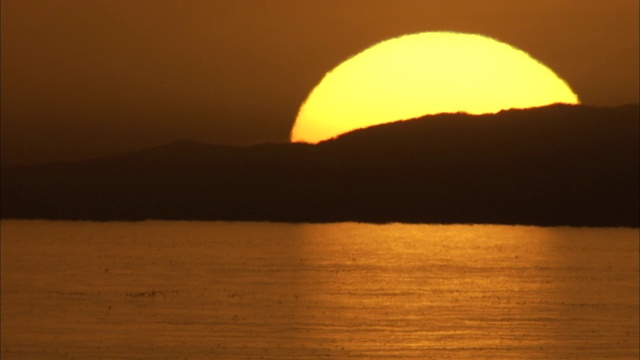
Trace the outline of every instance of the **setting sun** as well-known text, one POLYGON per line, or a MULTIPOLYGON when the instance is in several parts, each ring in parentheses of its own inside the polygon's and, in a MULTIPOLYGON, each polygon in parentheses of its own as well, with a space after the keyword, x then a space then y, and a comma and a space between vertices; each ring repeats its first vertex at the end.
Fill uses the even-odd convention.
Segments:
POLYGON ((578 104, 578 98, 565 81, 548 68, 523 51, 488 37, 479 35, 448 32, 429 32, 403 36, 381 42, 348 59, 328 73, 313 90, 301 107, 291 133, 291 141, 316 143, 355 129, 432 114, 448 112, 466 112, 472 114, 493 113, 504 109, 537 107, 555 103, 578 104))

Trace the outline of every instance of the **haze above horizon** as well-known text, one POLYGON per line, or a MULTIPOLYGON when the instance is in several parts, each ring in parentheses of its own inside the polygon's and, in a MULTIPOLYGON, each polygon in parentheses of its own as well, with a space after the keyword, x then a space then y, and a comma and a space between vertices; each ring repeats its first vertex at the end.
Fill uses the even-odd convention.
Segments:
POLYGON ((66 1, 44 0, 36 2, 2 1, 2 108, 2 165, 81 160, 154 146, 182 139, 208 143, 244 145, 272 142, 286 142, 299 106, 325 73, 352 55, 384 39, 417 32, 444 30, 484 34, 525 50, 567 80, 585 105, 608 106, 638 103, 638 2, 625 1, 587 2, 574 0, 529 2, 525 5, 506 0, 479 3, 466 0, 433 5, 419 0, 393 1, 281 1, 274 3, 255 0, 232 2, 124 1, 66 1))

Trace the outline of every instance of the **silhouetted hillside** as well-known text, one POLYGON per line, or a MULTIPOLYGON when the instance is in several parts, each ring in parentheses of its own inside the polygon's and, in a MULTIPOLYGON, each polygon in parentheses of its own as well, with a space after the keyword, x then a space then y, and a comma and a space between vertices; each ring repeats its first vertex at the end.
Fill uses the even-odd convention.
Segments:
POLYGON ((607 226, 639 226, 639 107, 635 105, 613 108, 555 105, 536 109, 504 111, 494 115, 441 114, 354 131, 316 145, 298 144, 267 144, 250 147, 215 146, 184 141, 133 153, 85 162, 4 168, 2 172, 2 217, 105 220, 176 219, 221 220, 252 220, 325 222, 334 221, 454 223, 480 223, 607 226))

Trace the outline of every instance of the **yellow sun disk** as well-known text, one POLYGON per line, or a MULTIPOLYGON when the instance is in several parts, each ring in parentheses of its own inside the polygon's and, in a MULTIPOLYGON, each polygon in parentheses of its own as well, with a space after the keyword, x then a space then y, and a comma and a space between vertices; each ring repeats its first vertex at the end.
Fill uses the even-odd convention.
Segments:
POLYGON ((355 129, 398 120, 445 112, 491 113, 510 108, 525 108, 558 103, 578 104, 578 99, 569 86, 552 71, 522 51, 490 38, 478 35, 439 32, 408 35, 382 42, 345 61, 325 76, 311 93, 300 109, 291 136, 292 141, 317 142, 355 129))

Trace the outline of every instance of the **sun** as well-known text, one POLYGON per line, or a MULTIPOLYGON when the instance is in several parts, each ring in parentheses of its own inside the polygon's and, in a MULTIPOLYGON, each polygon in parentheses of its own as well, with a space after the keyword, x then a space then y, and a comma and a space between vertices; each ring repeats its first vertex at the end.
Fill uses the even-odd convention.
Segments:
POLYGON ((432 114, 451 112, 466 112, 472 114, 494 113, 504 109, 537 107, 557 103, 578 104, 579 100, 568 84, 551 70, 523 51, 486 36, 451 32, 426 32, 402 36, 381 42, 348 59, 328 73, 312 91, 299 110, 291 135, 291 141, 315 143, 355 129, 432 114))

